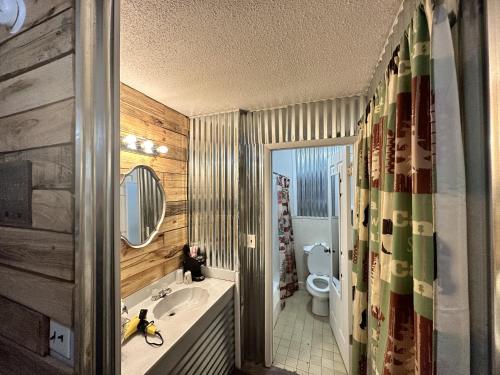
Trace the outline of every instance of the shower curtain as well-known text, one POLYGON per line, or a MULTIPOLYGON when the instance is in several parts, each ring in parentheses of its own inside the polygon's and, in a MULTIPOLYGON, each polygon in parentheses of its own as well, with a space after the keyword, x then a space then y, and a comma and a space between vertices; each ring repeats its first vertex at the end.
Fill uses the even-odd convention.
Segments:
POLYGON ((385 81, 380 84, 361 124, 358 136, 358 173, 356 187, 356 200, 355 247, 353 257, 353 283, 355 287, 353 314, 352 374, 433 374, 433 308, 436 252, 434 237, 434 126, 431 116, 433 101, 431 90, 430 40, 428 23, 423 7, 419 6, 388 69, 385 81))
POLYGON ((280 264, 280 296, 282 307, 285 302, 284 300, 292 295, 298 288, 298 281, 295 257, 292 222, 290 208, 290 200, 289 193, 290 179, 284 176, 276 176, 278 204, 278 232, 279 242, 280 264))

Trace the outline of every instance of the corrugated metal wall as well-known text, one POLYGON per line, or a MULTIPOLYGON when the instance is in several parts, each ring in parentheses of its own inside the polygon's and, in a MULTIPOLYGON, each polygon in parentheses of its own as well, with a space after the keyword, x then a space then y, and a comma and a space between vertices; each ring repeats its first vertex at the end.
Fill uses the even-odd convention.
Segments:
MULTIPOLYGON (((240 245, 239 249, 240 263, 240 297, 242 309, 241 313, 242 319, 241 329, 242 345, 242 352, 245 360, 261 361, 261 355, 264 351, 264 312, 265 296, 264 289, 265 281, 263 249, 258 240, 264 237, 264 220, 260 220, 261 215, 264 211, 263 186, 264 182, 263 153, 263 145, 249 144, 241 144, 240 149, 240 198, 239 202, 240 220, 240 245), (257 241, 255 248, 248 247, 246 240, 247 234, 255 234, 257 241)), ((247 119, 243 116, 242 121, 243 127, 247 119)))
POLYGON ((296 160, 296 175, 297 183, 296 187, 297 197, 297 216, 318 217, 328 217, 328 175, 329 159, 330 155, 334 153, 335 147, 322 147, 320 148, 304 148, 296 150, 295 156, 296 160))
POLYGON ((358 120, 365 109, 366 97, 352 97, 292 105, 280 108, 250 112, 234 112, 191 119, 190 161, 189 166, 190 239, 207 249, 210 266, 221 268, 240 270, 240 294, 242 310, 242 338, 244 359, 264 362, 264 308, 265 304, 264 241, 264 191, 263 156, 264 144, 354 136, 358 120), (246 247, 247 234, 255 234, 257 239, 255 248, 246 247))
POLYGON ((230 112, 194 118, 190 119, 189 180, 190 243, 196 243, 207 252, 207 264, 212 267, 232 270, 237 268, 238 260, 238 255, 236 251, 238 244, 238 155, 239 142, 238 132, 240 111, 230 112))
POLYGON ((316 140, 350 136, 354 135, 357 127, 357 123, 366 106, 366 97, 362 96, 336 99, 291 105, 285 107, 251 112, 247 112, 247 125, 242 128, 241 143, 246 144, 267 144, 309 140, 316 140))

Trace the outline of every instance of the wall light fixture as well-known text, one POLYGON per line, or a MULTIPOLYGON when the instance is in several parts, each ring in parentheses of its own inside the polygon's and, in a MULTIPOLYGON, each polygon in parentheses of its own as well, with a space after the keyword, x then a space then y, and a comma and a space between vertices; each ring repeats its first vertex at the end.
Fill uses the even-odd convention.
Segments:
POLYGON ((129 134, 123 138, 123 143, 125 144, 128 149, 135 150, 137 149, 137 137, 134 135, 129 134))
POLYGON ((143 152, 147 153, 148 154, 153 154, 154 143, 150 140, 146 140, 142 142, 142 148, 143 152))
POLYGON ((166 154, 168 151, 168 147, 163 145, 158 147, 156 148, 158 149, 156 149, 158 153, 162 154, 166 154))
POLYGON ((122 136, 122 140, 123 148, 128 150, 142 153, 150 155, 163 155, 168 153, 168 147, 164 145, 156 146, 153 141, 136 135, 129 134, 122 136))

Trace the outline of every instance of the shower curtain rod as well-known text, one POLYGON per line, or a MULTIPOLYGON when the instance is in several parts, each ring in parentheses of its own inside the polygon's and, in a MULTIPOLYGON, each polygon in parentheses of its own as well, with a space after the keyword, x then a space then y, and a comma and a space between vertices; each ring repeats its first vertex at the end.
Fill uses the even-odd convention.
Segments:
POLYGON ((289 178, 291 178, 287 176, 273 171, 272 174, 274 174, 282 177, 289 178))
POLYGON ((413 11, 421 0, 403 0, 396 16, 390 29, 376 66, 373 72, 367 92, 368 102, 372 98, 375 93, 376 88, 378 84, 383 78, 387 67, 392 57, 393 52, 398 44, 401 37, 403 36, 404 32, 412 17, 413 11))
POLYGON ((367 92, 368 103, 374 95, 378 83, 382 81, 394 51, 399 44, 400 40, 403 35, 411 20, 414 12, 418 4, 423 4, 426 10, 427 15, 429 16, 433 7, 440 4, 444 4, 448 10, 451 28, 455 24, 458 12, 458 4, 459 0, 403 0, 397 14, 391 27, 383 48, 373 72, 367 92))

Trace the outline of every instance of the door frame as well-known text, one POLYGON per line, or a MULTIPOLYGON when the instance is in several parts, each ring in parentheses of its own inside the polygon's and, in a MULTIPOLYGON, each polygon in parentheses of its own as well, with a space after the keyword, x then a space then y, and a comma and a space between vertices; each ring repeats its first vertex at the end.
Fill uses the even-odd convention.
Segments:
MULTIPOLYGON (((271 186, 272 180, 271 176, 272 172, 272 159, 271 155, 274 150, 292 149, 316 147, 343 146, 353 146, 353 155, 357 155, 356 150, 356 146, 357 136, 352 136, 317 140, 309 140, 290 142, 284 142, 272 144, 263 144, 263 151, 264 187, 264 239, 265 287, 265 366, 271 367, 273 359, 272 351, 273 345, 273 310, 272 255, 272 193, 271 186)), ((353 157, 353 176, 356 172, 355 169, 356 165, 355 158, 353 157)))
POLYGON ((500 108, 499 104, 500 96, 500 27, 498 23, 500 19, 500 5, 497 0, 486 0, 486 15, 485 19, 486 29, 487 82, 487 116, 489 136, 489 148, 487 152, 489 159, 489 172, 490 172, 488 201, 490 210, 490 234, 492 271, 490 278, 492 287, 490 293, 492 304, 491 308, 493 324, 491 335, 492 339, 491 352, 494 373, 499 373, 500 369, 500 287, 498 281, 500 277, 500 176, 499 170, 500 150, 500 108))

